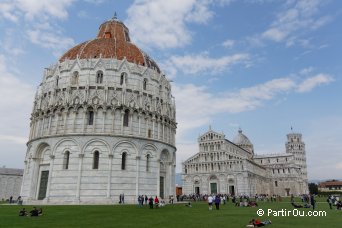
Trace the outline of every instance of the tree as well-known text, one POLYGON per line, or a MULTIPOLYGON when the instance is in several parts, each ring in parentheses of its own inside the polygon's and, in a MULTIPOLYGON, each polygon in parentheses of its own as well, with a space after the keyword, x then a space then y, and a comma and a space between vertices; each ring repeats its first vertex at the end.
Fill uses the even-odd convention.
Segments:
POLYGON ((309 183, 308 186, 310 194, 318 194, 318 185, 315 183, 309 183))

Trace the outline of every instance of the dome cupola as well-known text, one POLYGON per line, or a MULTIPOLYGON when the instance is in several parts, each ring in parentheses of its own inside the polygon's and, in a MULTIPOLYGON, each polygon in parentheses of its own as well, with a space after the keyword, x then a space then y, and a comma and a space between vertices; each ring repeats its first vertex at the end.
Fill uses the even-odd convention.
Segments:
POLYGON ((243 134, 241 129, 239 129, 238 133, 235 137, 233 141, 235 144, 244 149, 252 154, 253 157, 254 152, 253 145, 250 141, 247 136, 243 134))

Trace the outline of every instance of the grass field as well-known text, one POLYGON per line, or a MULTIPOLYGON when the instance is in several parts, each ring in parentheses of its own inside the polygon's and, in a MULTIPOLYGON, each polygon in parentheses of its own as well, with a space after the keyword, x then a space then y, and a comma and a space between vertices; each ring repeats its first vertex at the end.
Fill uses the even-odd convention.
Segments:
MULTIPOLYGON (((273 222, 267 226, 271 228, 306 227, 314 228, 315 227, 342 227, 342 211, 330 210, 324 198, 318 200, 316 211, 326 211, 326 216, 322 217, 314 217, 288 216, 284 217, 271 215, 267 216, 267 209, 278 210, 285 209, 289 211, 294 209, 287 200, 275 203, 259 202, 259 207, 255 208, 235 207, 230 201, 225 205, 221 205, 220 210, 215 210, 209 211, 206 202, 193 203, 191 208, 185 206, 181 204, 168 205, 158 209, 150 209, 146 206, 140 208, 135 205, 92 206, 43 206, 44 215, 39 217, 19 217, 18 213, 22 206, 12 205, 0 205, 0 227, 59 227, 63 228, 70 227, 116 227, 120 228, 131 227, 155 227, 162 228, 166 227, 179 228, 183 227, 190 228, 194 227, 198 228, 213 227, 217 228, 226 227, 245 227, 252 218, 269 219, 273 222), (255 212, 259 209, 264 209, 266 214, 260 218, 255 212)), ((311 209, 298 209, 306 213, 311 209)), ((25 205, 27 210, 31 210, 32 206, 25 205)))

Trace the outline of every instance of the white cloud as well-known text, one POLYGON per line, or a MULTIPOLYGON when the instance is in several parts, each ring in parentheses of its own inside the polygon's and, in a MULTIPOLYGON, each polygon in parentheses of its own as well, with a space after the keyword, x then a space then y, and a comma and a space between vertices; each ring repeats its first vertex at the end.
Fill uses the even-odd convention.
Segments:
POLYGON ((248 54, 244 53, 240 53, 232 55, 229 55, 218 58, 213 58, 209 57, 206 53, 195 55, 171 56, 163 65, 165 70, 170 72, 168 73, 172 78, 179 70, 185 74, 190 74, 194 75, 203 73, 216 74, 223 71, 228 69, 234 65, 243 63, 247 63, 250 58, 248 54), (168 69, 172 69, 171 71, 168 69))
POLYGON ((315 88, 316 87, 323 84, 328 84, 334 80, 332 76, 325 74, 319 74, 317 75, 309 78, 300 83, 298 87, 298 92, 308 92, 315 88))
POLYGON ((60 56, 64 50, 73 45, 74 45, 74 40, 70 38, 61 36, 61 35, 52 32, 41 30, 37 29, 39 30, 28 30, 27 33, 29 40, 33 43, 41 46, 48 49, 51 49, 56 57, 60 56))
POLYGON ((216 93, 210 92, 208 88, 204 86, 196 86, 192 84, 185 84, 181 85, 175 84, 173 87, 173 93, 177 101, 177 120, 179 124, 178 134, 181 138, 190 130, 198 128, 209 124, 214 116, 221 113, 238 113, 255 109, 264 105, 268 101, 276 99, 280 96, 292 92, 308 92, 320 84, 329 83, 330 81, 321 78, 325 74, 319 74, 319 75, 311 77, 301 82, 296 80, 292 75, 287 77, 274 79, 251 87, 242 88, 237 91, 230 91, 226 93, 216 93), (305 89, 301 87, 305 84, 309 84, 310 89, 305 89))
POLYGON ((276 18, 266 30, 261 34, 253 37, 261 40, 269 40, 277 42, 285 42, 287 46, 291 46, 298 43, 304 47, 310 47, 308 40, 299 38, 308 32, 319 28, 330 22, 332 20, 332 16, 328 15, 321 16, 320 13, 319 8, 323 6, 325 1, 319 0, 292 0, 286 2, 283 7, 283 10, 277 13, 276 18))
MULTIPOLYGON (((0 17, 17 23, 17 27, 15 29, 19 31, 24 31, 27 33, 27 37, 32 43, 40 45, 41 47, 51 49, 55 56, 60 55, 62 51, 74 44, 73 39, 63 36, 61 30, 53 19, 66 19, 68 15, 67 9, 75 0, 61 0, 57 1, 51 0, 17 0, 9 1, 5 0, 5 2, 0 4, 0 17), (10 17, 7 15, 13 15, 10 17)), ((17 48, 11 50, 11 54, 16 55, 20 54, 25 51, 17 48)), ((21 35, 17 33, 17 38, 21 35)))
POLYGON ((23 143, 22 138, 27 136, 28 128, 29 114, 32 108, 34 92, 34 88, 20 80, 7 69, 4 55, 0 55, 0 97, 3 97, 0 100, 0 111, 3 115, 0 119, 1 130, 0 135, 0 141, 5 139, 13 141, 23 143))
POLYGON ((309 67, 302 69, 300 72, 301 75, 306 75, 312 72, 314 69, 313 67, 309 67))
POLYGON ((43 0, 45 1, 37 0, 15 0, 10 2, 14 5, 13 10, 17 11, 21 11, 27 19, 32 19, 51 16, 54 17, 61 19, 65 19, 68 15, 66 8, 70 6, 73 2, 75 0, 57 0, 59 1, 51 0, 43 0))
POLYGON ((214 14, 210 7, 213 5, 225 5, 230 3, 230 0, 174 0, 172 1, 156 0, 151 1, 147 0, 136 0, 127 11, 128 17, 126 24, 132 32, 132 37, 139 46, 150 48, 169 48, 180 47, 190 43, 192 38, 192 33, 187 27, 186 23, 205 23, 212 18, 214 14))
POLYGON ((226 48, 231 48, 235 45, 235 41, 233 40, 228 39, 222 43, 222 47, 223 46, 226 48))
POLYGON ((342 170, 342 162, 340 162, 336 164, 336 169, 338 169, 342 170))
POLYGON ((34 94, 34 88, 30 85, 22 81, 6 67, 8 63, 6 62, 7 58, 3 55, 0 54, 0 98, 0 113, 2 113, 0 120, 0 148, 3 148, 0 151, 1 163, 8 166, 22 168, 23 160, 26 149, 25 143, 28 141, 29 123, 30 113, 32 109, 34 94))

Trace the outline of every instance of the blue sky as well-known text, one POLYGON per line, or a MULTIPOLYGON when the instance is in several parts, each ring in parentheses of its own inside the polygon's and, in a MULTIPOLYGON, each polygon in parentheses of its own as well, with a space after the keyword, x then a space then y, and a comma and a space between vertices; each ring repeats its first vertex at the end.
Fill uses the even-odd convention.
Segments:
POLYGON ((209 124, 216 131, 225 133, 227 139, 232 140, 240 127, 254 145, 256 154, 285 152, 286 134, 292 131, 302 133, 306 146, 309 179, 342 178, 342 103, 341 99, 342 45, 342 2, 330 0, 177 0, 170 1, 156 0, 114 1, 104 0, 1 0, 0 5, 0 115, 0 166, 23 168, 29 129, 29 120, 35 90, 42 78, 44 68, 55 63, 65 51, 79 43, 94 38, 101 23, 117 14, 130 30, 131 40, 157 61, 172 83, 173 94, 176 98, 178 127, 177 132, 177 171, 181 171, 181 162, 197 152, 197 137, 208 129, 209 124))

